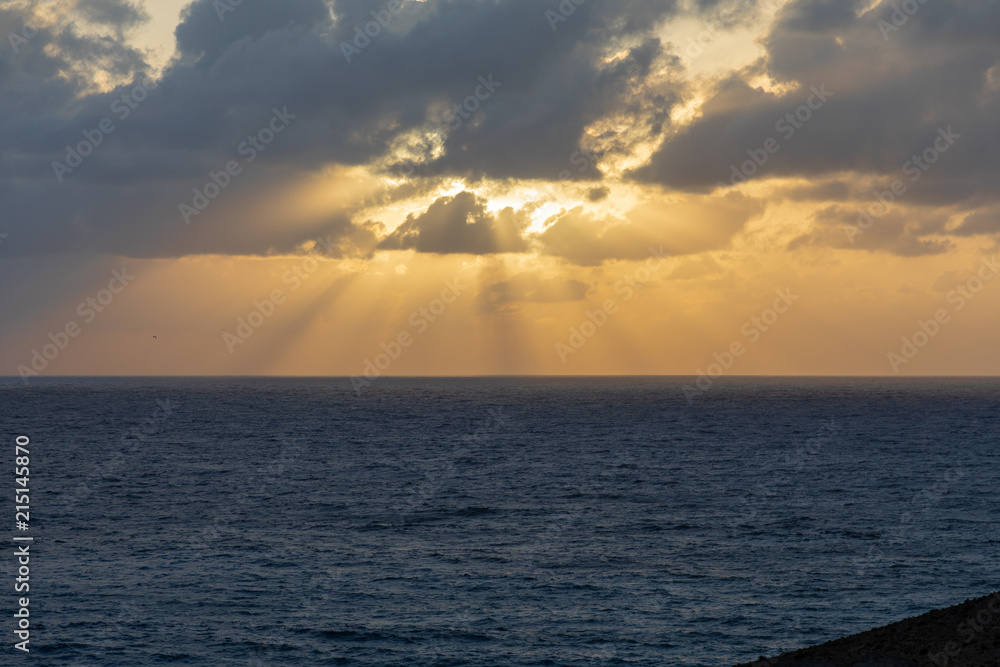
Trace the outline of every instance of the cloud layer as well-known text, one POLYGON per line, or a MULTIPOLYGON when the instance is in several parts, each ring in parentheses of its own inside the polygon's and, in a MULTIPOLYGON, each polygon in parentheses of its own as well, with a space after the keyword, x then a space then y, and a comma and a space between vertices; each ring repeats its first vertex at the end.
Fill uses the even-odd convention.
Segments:
POLYGON ((834 207, 814 217, 813 228, 789 247, 844 246, 828 229, 905 173, 907 163, 928 154, 944 129, 961 138, 938 155, 898 204, 931 211, 919 226, 888 220, 857 247, 907 256, 948 250, 946 237, 996 234, 994 208, 1000 183, 1000 6, 969 0, 941 0, 900 15, 891 1, 794 0, 783 5, 762 40, 762 56, 749 66, 706 82, 688 77, 679 46, 663 41, 657 28, 673 20, 727 18, 720 30, 735 30, 755 15, 755 3, 718 1, 589 0, 582 4, 529 0, 411 0, 397 4, 371 0, 246 0, 222 12, 213 0, 196 0, 181 13, 173 62, 155 78, 127 35, 147 18, 141 5, 125 0, 86 0, 55 14, 36 1, 0 9, 0 32, 11 36, 0 50, 0 194, 3 231, 17 237, 6 252, 23 256, 63 252, 161 257, 206 253, 263 254, 294 251, 318 236, 336 235, 341 252, 364 255, 380 249, 479 254, 538 252, 581 264, 644 257, 652 244, 682 255, 725 246, 763 206, 751 197, 715 197, 680 206, 660 206, 666 193, 705 193, 769 179, 810 179, 817 185, 787 190, 789 199, 823 201, 834 207), (277 215, 263 221, 248 203, 266 187, 296 181, 334 165, 362 167, 375 174, 405 174, 407 183, 385 187, 383 203, 422 193, 431 199, 390 233, 368 217, 374 201, 363 198, 324 215, 286 225, 277 215), (580 182, 587 189, 579 204, 551 217, 541 233, 527 233, 531 216, 545 197, 497 212, 474 187, 527 181, 580 182), (604 207, 613 181, 645 189, 645 202, 611 215, 604 207), (197 217, 185 220, 178 206, 195 205, 233 160, 241 167, 197 217), (264 139, 275 108, 295 117, 287 129, 249 157, 240 148, 264 139), (457 180, 468 190, 448 197, 432 194, 457 180), (702 95, 690 119, 677 123, 677 111, 702 95), (965 216, 961 226, 945 224, 943 212, 965 216))

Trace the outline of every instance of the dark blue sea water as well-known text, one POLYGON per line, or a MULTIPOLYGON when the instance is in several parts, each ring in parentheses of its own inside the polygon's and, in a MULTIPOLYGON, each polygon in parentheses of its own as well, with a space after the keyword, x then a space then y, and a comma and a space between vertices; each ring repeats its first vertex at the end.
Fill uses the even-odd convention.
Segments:
MULTIPOLYGON (((1000 382, 993 380, 721 380, 689 405, 678 379, 382 379, 358 395, 344 379, 52 380, 1 383, 2 429, 12 461, 15 435, 31 437, 32 663, 39 665, 726 665, 838 637, 999 589, 1000 382)), ((11 645, 15 593, 4 583, 4 633, 11 645)), ((5 579, 13 577, 13 547, 4 547, 5 579)), ((6 645, 0 663, 25 662, 6 645)))

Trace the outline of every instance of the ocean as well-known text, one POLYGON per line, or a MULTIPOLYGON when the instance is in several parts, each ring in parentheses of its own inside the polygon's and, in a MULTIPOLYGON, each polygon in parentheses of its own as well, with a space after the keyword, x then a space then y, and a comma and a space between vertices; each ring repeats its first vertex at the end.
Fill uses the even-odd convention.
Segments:
MULTIPOLYGON (((356 392, 347 379, 49 379, 0 381, 3 432, 8 444, 8 485, 12 486, 16 436, 30 437, 30 530, 13 531, 14 497, 7 493, 12 537, 31 535, 30 660, 37 665, 674 665, 718 667, 821 642, 994 591, 999 587, 1000 380, 724 378, 688 399, 689 378, 576 378, 380 379, 356 392)), ((5 583, 5 664, 13 664, 16 593, 5 583)), ((12 541, 2 562, 9 583, 17 573, 12 541)))

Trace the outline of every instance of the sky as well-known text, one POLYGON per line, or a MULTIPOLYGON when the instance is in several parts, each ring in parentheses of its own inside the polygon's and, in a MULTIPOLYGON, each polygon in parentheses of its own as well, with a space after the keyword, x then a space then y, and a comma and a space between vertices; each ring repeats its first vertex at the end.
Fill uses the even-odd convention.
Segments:
POLYGON ((311 375, 374 378, 389 375, 699 375, 704 385, 723 375, 998 375, 1000 273, 1000 3, 971 0, 271 0, 5 0, 0 12, 0 374, 25 378, 71 375, 311 375))

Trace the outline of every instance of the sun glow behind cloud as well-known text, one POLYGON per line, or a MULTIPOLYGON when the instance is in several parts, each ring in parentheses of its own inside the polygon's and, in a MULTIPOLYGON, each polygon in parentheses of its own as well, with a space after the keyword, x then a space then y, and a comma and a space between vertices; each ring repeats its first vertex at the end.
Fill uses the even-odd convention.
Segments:
MULTIPOLYGON (((977 70, 965 103, 963 82, 945 76, 950 95, 896 109, 884 77, 916 99, 942 79, 901 34, 884 41, 871 16, 827 15, 816 2, 761 4, 757 11, 718 13, 750 4, 726 1, 705 12, 694 1, 630 22, 619 5, 593 0, 553 32, 536 5, 518 2, 469 4, 421 3, 346 64, 339 46, 367 12, 345 2, 335 23, 319 0, 241 6, 223 21, 201 0, 183 14, 184 42, 173 41, 182 3, 149 3, 150 23, 122 27, 123 43, 148 49, 143 67, 160 75, 169 95, 152 96, 58 189, 47 170, 109 107, 99 93, 139 72, 126 50, 111 59, 59 61, 75 47, 72 33, 60 33, 31 53, 64 68, 40 94, 18 89, 16 98, 43 108, 79 76, 63 111, 26 120, 9 108, 20 143, 0 161, 20 182, 0 181, 12 219, 32 220, 3 241, 5 275, 34 275, 24 292, 10 298, 3 362, 13 369, 67 319, 114 265, 134 266, 140 278, 53 366, 56 372, 355 374, 460 275, 461 294, 427 325, 390 373, 692 373, 729 345, 782 288, 801 292, 802 302, 753 346, 736 373, 888 373, 884 354, 997 247, 992 165, 973 165, 1000 96, 990 40, 977 41, 976 62, 962 61, 964 50, 938 42, 935 53, 977 70), (231 160, 241 139, 284 103, 299 119, 186 226, 176 209, 231 160), (966 136, 853 242, 844 232, 901 173, 901 165, 950 122, 966 136), (792 138, 776 133, 775 121, 799 107, 823 80, 836 93, 792 138), (277 289, 288 299, 232 352, 222 338, 277 289), (460 127, 449 127, 447 109, 471 95, 490 72, 503 82, 460 127), (584 346, 563 360, 555 349, 612 300, 619 307, 584 346), (718 187, 771 136, 780 137, 780 149, 732 187, 718 187), (532 55, 514 59, 495 27, 512 25, 532 55), (44 276, 73 262, 79 285, 59 285, 44 276), (654 252, 670 256, 655 272, 637 281, 654 252), (418 30, 436 32, 434 52, 410 35, 418 30), (48 123, 57 151, 30 133, 48 123), (421 74, 398 67, 404 52, 421 74)), ((923 373, 1000 370, 984 333, 997 325, 985 291, 913 365, 923 373)), ((41 3, 34 12, 41 22, 66 27, 77 16, 82 40, 117 28, 84 22, 82 3, 41 3)), ((13 80, 39 82, 19 71, 13 80)))

